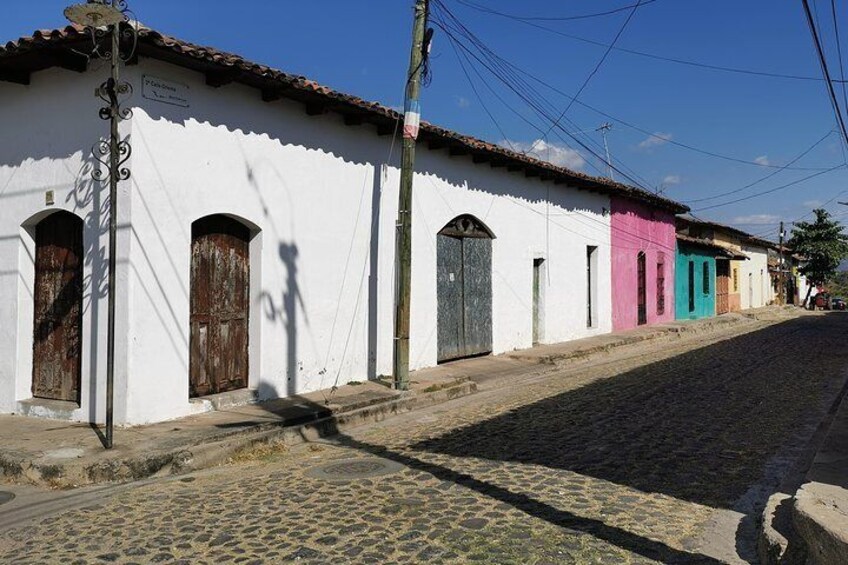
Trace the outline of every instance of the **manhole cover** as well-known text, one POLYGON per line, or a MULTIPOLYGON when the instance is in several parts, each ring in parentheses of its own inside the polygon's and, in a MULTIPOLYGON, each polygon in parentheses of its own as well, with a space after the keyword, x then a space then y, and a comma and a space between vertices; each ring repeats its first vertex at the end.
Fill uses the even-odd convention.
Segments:
POLYGON ((0 505, 7 503, 11 501, 15 498, 15 494, 11 492, 5 491, 0 491, 0 505))
POLYGON ((377 458, 362 458, 337 461, 309 469, 306 473, 308 477, 330 480, 351 480, 368 478, 395 473, 404 468, 401 464, 393 461, 377 458))

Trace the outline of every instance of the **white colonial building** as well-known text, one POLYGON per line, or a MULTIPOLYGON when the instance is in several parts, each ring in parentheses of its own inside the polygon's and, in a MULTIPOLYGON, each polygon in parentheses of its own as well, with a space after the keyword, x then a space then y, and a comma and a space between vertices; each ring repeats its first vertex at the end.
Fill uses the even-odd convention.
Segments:
MULTIPOLYGON (((257 398, 289 396, 392 372, 394 253, 399 177, 398 113, 213 49, 202 48, 142 28, 136 61, 122 71, 135 92, 126 103, 134 111, 120 131, 131 142, 130 179, 120 183, 118 202, 115 422, 136 425, 179 417, 209 408, 202 396, 238 389, 254 390, 257 398)), ((425 123, 419 138, 413 212, 413 243, 411 365, 414 370, 466 355, 502 352, 607 332, 611 329, 609 196, 614 194, 674 212, 686 210, 679 204, 627 186, 565 170, 425 123)), ((88 33, 70 27, 25 38, 0 48, 0 201, 0 412, 55 416, 85 421, 103 421, 105 406, 109 190, 92 180, 92 147, 108 130, 97 115, 101 102, 91 94, 108 72, 77 55, 91 47, 88 33)))
POLYGON ((742 251, 749 259, 741 262, 740 286, 741 300, 741 306, 743 310, 763 307, 773 302, 774 298, 770 274, 768 266, 768 248, 773 245, 767 241, 751 237, 742 241, 742 251))

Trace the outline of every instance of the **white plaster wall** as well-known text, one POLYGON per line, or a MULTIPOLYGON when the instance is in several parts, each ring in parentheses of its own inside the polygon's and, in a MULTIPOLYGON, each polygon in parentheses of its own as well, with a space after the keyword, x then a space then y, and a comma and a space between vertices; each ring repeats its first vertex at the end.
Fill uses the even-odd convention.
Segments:
POLYGON ((742 250, 750 259, 741 262, 740 277, 741 309, 759 308, 767 305, 771 298, 770 279, 768 268, 768 254, 765 248, 750 246, 743 246, 742 250))
MULTIPOLYGON (((130 302, 128 423, 140 423, 188 414, 189 266, 191 222, 210 213, 227 213, 243 219, 259 231, 251 247, 251 264, 260 263, 259 274, 252 272, 251 362, 250 385, 266 397, 296 394, 391 372, 393 320, 394 250, 400 147, 368 126, 346 127, 339 115, 307 116, 301 104, 288 101, 262 102, 258 91, 237 85, 207 88, 202 75, 146 59, 129 70, 137 90, 133 122, 132 239, 129 271, 134 290, 130 302), (140 97, 142 74, 187 84, 191 108, 166 105, 140 97)), ((546 258, 545 342, 556 342, 610 331, 609 236, 608 198, 472 163, 470 157, 454 157, 419 146, 414 198, 411 363, 413 370, 436 364, 436 233, 453 217, 466 213, 475 215, 493 229, 493 336, 495 353, 531 346, 532 337, 532 261, 538 257, 546 258), (586 329, 586 245, 598 246, 598 325, 586 329)))
MULTIPOLYGON (((80 408, 73 411, 72 418, 89 421, 103 421, 105 414, 106 333, 107 307, 106 281, 108 254, 108 189, 91 181, 91 146, 103 135, 108 134, 108 124, 98 118, 99 100, 93 96, 94 87, 105 78, 102 72, 80 74, 57 69, 33 73, 30 86, 23 86, 0 82, 0 122, 4 130, 0 142, 0 321, 0 412, 15 412, 19 401, 30 398, 32 381, 34 247, 35 223, 56 210, 67 210, 84 219, 84 282, 81 387, 80 408), (47 206, 45 198, 47 190, 55 191, 55 204, 47 206)), ((126 302, 119 302, 117 311, 116 372, 116 420, 122 420, 126 403, 123 393, 126 374, 126 302)), ((127 185, 122 184, 119 196, 119 249, 127 250, 126 226, 130 215, 127 185)), ((125 251, 118 258, 118 293, 128 294, 125 251)), ((124 123, 121 130, 123 135, 130 135, 129 123, 124 123)))

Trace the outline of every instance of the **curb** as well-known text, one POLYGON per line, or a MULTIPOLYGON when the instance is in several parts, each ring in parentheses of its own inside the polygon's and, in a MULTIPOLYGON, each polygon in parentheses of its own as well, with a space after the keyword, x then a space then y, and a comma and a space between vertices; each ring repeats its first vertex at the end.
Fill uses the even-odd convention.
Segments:
POLYGON ((848 428, 848 381, 847 379, 796 466, 798 476, 789 479, 769 498, 761 516, 757 545, 758 555, 763 565, 775 565, 805 563, 811 565, 829 565, 833 563, 848 563, 848 490, 832 484, 817 482, 817 474, 832 479, 833 469, 842 477, 848 466, 848 452, 833 454, 833 445, 844 445, 848 428))
POLYGON ((644 342, 678 338, 688 334, 696 335, 702 333, 712 332, 729 327, 757 320, 755 316, 736 316, 720 317, 709 319, 709 322, 654 327, 652 331, 636 335, 626 335, 607 343, 583 349, 578 349, 559 353, 555 352, 548 355, 533 355, 528 353, 516 352, 507 355, 512 359, 535 362, 542 365, 558 365, 568 362, 582 360, 598 354, 608 353, 626 346, 642 344, 644 342))
POLYGON ((795 530, 806 546, 807 563, 811 565, 829 565, 839 563, 848 563, 848 517, 838 503, 846 502, 846 491, 840 487, 819 483, 807 483, 796 493, 792 513, 792 521, 795 530))
POLYGON ((55 465, 36 463, 0 453, 0 474, 10 479, 53 488, 68 488, 101 483, 135 481, 146 478, 175 475, 212 467, 223 463, 241 451, 262 444, 273 444, 290 446, 331 436, 367 423, 380 422, 394 415, 413 411, 472 394, 478 389, 476 383, 466 380, 435 391, 424 393, 406 393, 385 402, 356 407, 322 417, 318 415, 310 421, 294 424, 276 421, 252 425, 223 434, 220 439, 185 447, 148 453, 142 456, 123 458, 118 457, 86 465, 60 464, 55 465))
MULTIPOLYGON (((47 464, 26 459, 30 455, 0 452, 0 478, 56 488, 68 488, 101 483, 134 481, 146 478, 182 474, 221 464, 246 449, 265 444, 290 446, 331 436, 367 423, 379 422, 397 414, 414 411, 475 393, 479 387, 470 375, 465 375, 443 388, 420 393, 408 392, 387 400, 374 400, 324 409, 292 419, 264 422, 226 431, 203 439, 203 443, 156 451, 133 457, 115 457, 86 464, 47 464)), ((535 355, 519 352, 505 354, 506 358, 531 363, 522 370, 535 374, 544 375, 567 363, 583 360, 621 348, 650 341, 667 340, 717 331, 760 319, 757 313, 744 313, 700 320, 696 322, 653 327, 651 331, 618 337, 601 345, 546 355, 535 355)), ((515 379, 499 377, 497 387, 506 386, 515 379)))

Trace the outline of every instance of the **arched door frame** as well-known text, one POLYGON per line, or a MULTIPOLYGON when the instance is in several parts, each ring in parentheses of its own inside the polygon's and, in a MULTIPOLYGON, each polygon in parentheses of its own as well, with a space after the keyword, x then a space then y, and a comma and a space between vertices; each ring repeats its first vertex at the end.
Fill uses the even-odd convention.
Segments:
MULTIPOLYGON (((27 303, 19 301, 21 317, 18 327, 22 345, 26 344, 28 353, 19 357, 19 365, 25 365, 25 371, 18 374, 28 375, 27 391, 33 398, 69 402, 81 407, 87 382, 83 375, 87 373, 85 344, 89 341, 84 328, 86 282, 91 285, 90 275, 87 271, 86 251, 88 247, 84 219, 72 211, 61 209, 49 209, 37 212, 21 225, 21 252, 27 260, 19 262, 20 274, 25 286, 33 290, 25 299, 27 303), (75 256, 76 267, 72 269, 67 266, 68 256, 63 257, 63 272, 61 288, 50 288, 57 285, 43 270, 40 274, 38 268, 45 269, 51 260, 39 246, 39 229, 49 229, 48 222, 61 221, 61 217, 72 224, 75 234, 69 234, 67 229, 61 228, 61 243, 74 247, 71 252, 75 256), (50 345, 45 343, 48 334, 60 343, 52 345, 64 351, 65 355, 50 355, 50 345), (76 359, 67 360, 67 355, 71 348, 76 348, 76 359), (55 378, 46 376, 60 372, 61 385, 54 384, 55 378), (61 334, 56 334, 53 328, 59 321, 63 330, 61 334), (51 297, 43 296, 46 291, 51 297)), ((42 236, 48 242, 51 238, 46 231, 42 236)))
POLYGON ((492 242, 495 234, 481 221, 468 213, 452 218, 437 234, 437 356, 438 362, 486 354, 492 351, 493 334, 492 291, 492 242))
MULTIPOLYGON (((261 321, 262 310, 261 306, 262 256, 262 231, 256 223, 236 214, 223 212, 200 215, 191 222, 192 234, 197 223, 217 217, 230 222, 235 226, 239 226, 244 229, 248 260, 247 339, 247 374, 244 388, 254 389, 258 388, 261 363, 261 321)), ((185 387, 187 395, 190 388, 192 356, 191 320, 189 320, 189 371, 185 387)), ((190 265, 189 270, 189 308, 191 317, 191 308, 192 278, 190 265)))

